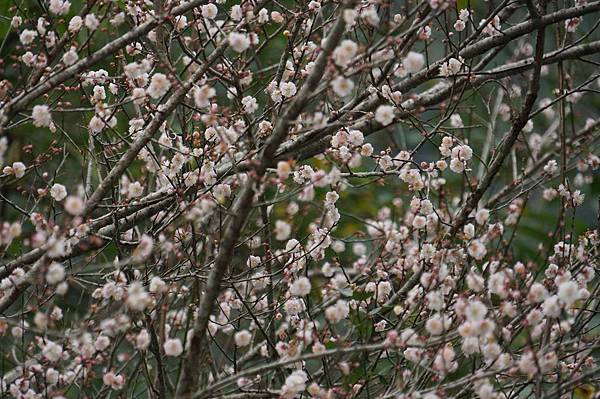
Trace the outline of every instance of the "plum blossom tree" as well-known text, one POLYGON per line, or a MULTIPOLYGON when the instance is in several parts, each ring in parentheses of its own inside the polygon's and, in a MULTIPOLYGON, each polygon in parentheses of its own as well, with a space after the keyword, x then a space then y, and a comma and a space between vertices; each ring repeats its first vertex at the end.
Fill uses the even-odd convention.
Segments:
POLYGON ((573 394, 593 396, 599 383, 600 241, 598 197, 600 1, 547 0, 318 0, 306 1, 232 0, 66 0, 6 1, 0 5, 0 280, 0 398, 146 397, 151 398, 467 398, 570 398, 573 394))

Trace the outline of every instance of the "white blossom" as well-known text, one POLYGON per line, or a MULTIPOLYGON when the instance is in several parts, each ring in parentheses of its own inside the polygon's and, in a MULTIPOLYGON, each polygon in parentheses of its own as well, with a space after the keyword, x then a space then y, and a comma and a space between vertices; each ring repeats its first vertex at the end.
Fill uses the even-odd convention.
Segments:
POLYGON ((386 126, 392 123, 395 117, 395 107, 388 105, 380 105, 377 109, 375 113, 375 120, 382 125, 386 126))
POLYGON ((21 33, 19 37, 22 44, 27 46, 28 45, 32 43, 38 35, 39 34, 35 31, 27 29, 24 29, 21 33))
POLYGON ((229 44, 236 52, 240 53, 248 49, 250 45, 250 41, 247 35, 241 33, 233 32, 229 34, 228 39, 229 44))
POLYGON ((411 73, 415 73, 421 70, 425 65, 425 58, 423 54, 412 51, 409 51, 403 60, 402 63, 406 72, 411 73))
POLYGON ((234 338, 236 346, 240 347, 244 347, 249 345, 251 341, 252 336, 250 332, 246 330, 242 330, 240 331, 235 333, 234 338))
POLYGON ((169 338, 171 339, 166 339, 163 345, 163 348, 166 356, 178 357, 179 356, 183 353, 183 347, 180 339, 178 338, 169 338))
POLYGON ((153 98, 157 99, 165 95, 171 86, 171 84, 166 75, 160 73, 156 73, 152 76, 150 84, 147 90, 148 95, 153 98))
POLYGON ((46 280, 48 284, 52 285, 56 285, 64 280, 66 274, 63 266, 56 262, 52 262, 48 268, 46 275, 46 280))
POLYGON ((336 77, 331 83, 332 88, 335 94, 340 97, 345 97, 352 93, 354 88, 354 84, 352 80, 345 78, 341 76, 336 77))
POLYGON ((304 277, 301 277, 294 281, 294 282, 290 287, 290 294, 294 295, 295 296, 304 296, 309 294, 311 289, 311 284, 308 278, 304 277))
POLYGON ((49 109, 48 105, 37 105, 33 107, 32 114, 33 124, 38 127, 47 127, 51 125, 52 121, 51 115, 49 109))

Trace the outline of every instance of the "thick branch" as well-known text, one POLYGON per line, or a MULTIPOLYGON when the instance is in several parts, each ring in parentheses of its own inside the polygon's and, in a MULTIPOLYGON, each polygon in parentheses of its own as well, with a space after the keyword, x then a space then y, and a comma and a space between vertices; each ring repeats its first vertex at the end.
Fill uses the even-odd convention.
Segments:
POLYGON ((258 166, 253 172, 237 199, 233 209, 233 214, 221 241, 221 246, 207 281, 206 288, 199 305, 198 312, 190 342, 190 348, 184 361, 182 374, 177 393, 177 397, 184 398, 190 398, 198 389, 201 370, 198 364, 206 364, 209 356, 206 333, 215 302, 220 292, 220 285, 233 254, 234 249, 242 228, 251 210, 254 194, 254 185, 259 183, 266 171, 268 166, 273 163, 276 151, 280 144, 286 137, 290 126, 297 118, 304 107, 310 95, 318 84, 322 76, 329 57, 339 42, 345 30, 345 21, 339 17, 327 38, 311 73, 290 106, 284 109, 280 120, 260 154, 258 166))
POLYGON ((174 16, 181 15, 208 2, 205 0, 192 0, 172 9, 168 15, 165 15, 158 19, 154 19, 144 23, 132 30, 107 44, 89 56, 53 75, 42 81, 29 91, 23 93, 10 101, 0 109, 0 133, 14 115, 51 90, 80 73, 87 70, 92 66, 104 60, 111 55, 143 36, 148 34, 152 29, 166 22, 169 16, 174 16))
MULTIPOLYGON (((529 115, 535 103, 539 89, 540 73, 542 65, 545 36, 545 28, 543 27, 538 30, 536 42, 536 51, 534 65, 534 69, 529 84, 529 88, 520 112, 514 121, 511 130, 498 149, 497 154, 492 162, 483 178, 479 183, 475 191, 471 194, 455 219, 453 225, 447 236, 453 237, 462 227, 465 223, 469 215, 476 207, 483 195, 489 187, 493 179, 500 169, 505 159, 509 153, 526 123, 529 119, 529 115)), ((542 19, 538 17, 538 21, 542 19)))
POLYGON ((118 162, 100 184, 88 200, 84 211, 84 215, 88 215, 95 209, 106 193, 120 177, 129 166, 133 162, 140 151, 150 141, 169 115, 179 106, 193 86, 193 84, 203 76, 214 62, 218 60, 227 47, 227 40, 222 40, 218 46, 211 54, 206 61, 184 84, 179 87, 176 91, 169 99, 162 109, 158 110, 156 115, 136 140, 131 144, 118 162))

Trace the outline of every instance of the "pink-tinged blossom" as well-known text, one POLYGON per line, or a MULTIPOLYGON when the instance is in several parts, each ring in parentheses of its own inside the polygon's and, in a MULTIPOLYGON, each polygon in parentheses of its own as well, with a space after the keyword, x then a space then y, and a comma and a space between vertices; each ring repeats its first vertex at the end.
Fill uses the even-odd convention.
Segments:
POLYGON ((244 347, 249 345, 251 341, 252 336, 250 332, 246 330, 241 330, 243 331, 236 332, 234 336, 234 338, 236 346, 240 347, 244 347))
POLYGON ((68 13, 70 8, 71 4, 69 1, 65 0, 50 0, 49 5, 49 9, 53 14, 60 15, 64 15, 68 13))
POLYGON ((415 73, 421 70, 425 65, 425 58, 423 54, 414 51, 410 51, 405 57, 402 62, 403 65, 406 72, 411 73, 415 73))
POLYGON ((308 278, 304 277, 299 277, 290 287, 290 293, 295 296, 304 296, 309 294, 311 289, 311 284, 308 278))
POLYGON ((228 39, 229 44, 232 48, 234 50, 239 53, 243 52, 250 47, 250 41, 247 35, 242 33, 233 32, 229 34, 228 39))
POLYGON ((120 374, 116 374, 113 372, 108 372, 106 373, 105 373, 102 379, 104 384, 105 385, 109 387, 113 390, 121 390, 124 386, 125 382, 125 378, 121 375, 120 374))
POLYGON ((21 33, 19 37, 20 40, 23 45, 28 45, 32 43, 38 35, 37 31, 26 29, 24 29, 21 33))
POLYGON ((178 338, 172 338, 165 340, 165 341, 163 345, 164 352, 166 356, 175 357, 176 357, 180 356, 183 352, 183 347, 180 339, 178 338))
POLYGON ((157 99, 165 95, 171 86, 169 79, 164 74, 160 73, 155 73, 152 77, 149 86, 147 90, 148 95, 154 99, 157 99))
POLYGON ((22 178, 25 174, 26 169, 26 165, 24 163, 17 161, 12 164, 12 166, 5 166, 3 169, 3 173, 7 175, 13 175, 18 179, 22 178))

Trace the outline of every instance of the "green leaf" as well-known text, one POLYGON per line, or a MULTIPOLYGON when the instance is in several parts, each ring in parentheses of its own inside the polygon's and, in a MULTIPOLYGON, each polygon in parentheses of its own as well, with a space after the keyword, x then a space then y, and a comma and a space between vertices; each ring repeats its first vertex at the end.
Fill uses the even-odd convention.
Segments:
POLYGON ((573 392, 572 399, 591 399, 596 391, 596 387, 590 384, 586 384, 575 387, 575 388, 573 392))
POLYGON ((350 315, 350 320, 352 324, 356 327, 357 331, 362 339, 366 342, 368 342, 374 330, 373 325, 371 318, 367 315, 358 311, 352 311, 350 315))
POLYGON ((359 301, 363 301, 368 299, 372 297, 374 293, 375 292, 356 291, 354 291, 352 295, 352 299, 359 301))
POLYGON ((355 384, 365 377, 365 368, 361 366, 355 368, 350 374, 344 377, 344 381, 347 385, 351 385, 350 386, 355 384))

